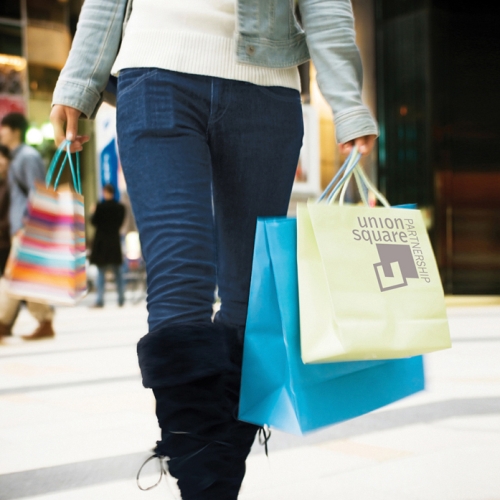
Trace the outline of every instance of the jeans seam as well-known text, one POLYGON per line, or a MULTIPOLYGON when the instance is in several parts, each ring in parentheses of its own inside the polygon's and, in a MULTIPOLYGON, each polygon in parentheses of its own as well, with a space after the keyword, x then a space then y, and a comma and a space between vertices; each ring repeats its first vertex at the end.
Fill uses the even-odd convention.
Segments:
MULTIPOLYGON (((232 93, 232 89, 233 85, 231 82, 225 82, 225 84, 228 88, 227 94, 228 96, 227 100, 227 104, 225 108, 222 112, 217 118, 213 120, 212 117, 212 104, 211 106, 211 110, 209 119, 208 124, 209 127, 219 122, 224 116, 228 110, 231 104, 232 93)), ((213 93, 212 91, 212 95, 211 102, 213 99, 213 93)), ((212 82, 212 90, 213 88, 213 80, 212 82)))
POLYGON ((157 68, 156 68, 151 71, 146 72, 144 73, 127 87, 119 92, 121 96, 123 96, 134 89, 143 82, 153 77, 157 74, 158 70, 157 68))
POLYGON ((210 133, 210 128, 212 117, 213 110, 214 90, 214 80, 215 79, 211 78, 210 87, 210 107, 208 119, 207 121, 206 136, 207 141, 208 141, 210 133))

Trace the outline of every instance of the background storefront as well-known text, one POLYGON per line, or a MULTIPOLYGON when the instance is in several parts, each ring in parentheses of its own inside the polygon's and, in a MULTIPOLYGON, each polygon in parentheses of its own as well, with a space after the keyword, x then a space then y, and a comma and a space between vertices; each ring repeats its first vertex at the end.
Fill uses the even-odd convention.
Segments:
MULTIPOLYGON (((67 58, 83 0, 10 0, 0 2, 0 117, 12 111, 25 112, 31 125, 26 140, 40 151, 47 163, 54 153, 53 131, 49 121, 52 93, 60 72, 67 58)), ((95 149, 92 143, 82 154, 82 176, 87 212, 96 199, 95 149)), ((86 121, 82 121, 80 126, 81 130, 93 136, 93 125, 86 121)))
POLYGON ((417 202, 426 212, 432 239, 446 292, 458 294, 500 294, 500 131, 498 85, 500 78, 500 33, 498 29, 499 5, 444 0, 376 0, 377 62, 377 106, 380 129, 378 173, 379 184, 393 203, 417 202))
MULTIPOLYGON (((363 97, 381 126, 378 147, 364 162, 364 167, 393 204, 418 203, 430 231, 446 291, 452 293, 499 294, 500 288, 500 102, 497 96, 500 67, 500 34, 496 25, 500 7, 479 8, 474 5, 441 0, 352 0, 357 30, 357 39, 364 65, 363 97)), ((9 0, 0 3, 0 116, 13 110, 26 112, 30 121, 29 141, 49 160, 54 150, 48 119, 53 88, 67 57, 83 0, 9 0)), ((331 110, 322 97, 316 84, 314 66, 308 64, 301 67, 306 137, 298 169, 290 210, 293 215, 297 202, 317 195, 333 176, 344 159, 338 153, 331 110)), ((114 111, 107 109, 96 124, 87 120, 81 120, 80 129, 92 137, 82 155, 83 177, 87 211, 96 202, 103 181, 107 179, 124 191, 114 139, 103 128, 114 111)), ((356 200, 356 192, 350 192, 351 199, 356 200)))

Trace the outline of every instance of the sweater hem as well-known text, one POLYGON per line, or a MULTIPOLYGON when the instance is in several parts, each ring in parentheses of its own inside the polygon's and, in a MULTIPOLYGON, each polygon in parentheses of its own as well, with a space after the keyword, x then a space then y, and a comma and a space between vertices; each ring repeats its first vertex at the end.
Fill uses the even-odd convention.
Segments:
POLYGON ((263 86, 279 86, 291 88, 300 91, 300 80, 297 67, 281 69, 264 67, 240 63, 237 59, 237 39, 220 36, 186 32, 148 30, 150 31, 137 30, 131 31, 129 27, 124 38, 119 54, 112 69, 112 74, 117 76, 122 69, 138 67, 154 67, 183 73, 203 75, 247 82, 263 86))

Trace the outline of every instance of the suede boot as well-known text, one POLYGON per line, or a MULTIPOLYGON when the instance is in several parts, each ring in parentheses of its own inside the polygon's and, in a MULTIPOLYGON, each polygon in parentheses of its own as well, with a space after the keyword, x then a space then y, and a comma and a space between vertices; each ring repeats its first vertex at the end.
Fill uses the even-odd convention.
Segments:
POLYGON ((156 455, 168 457, 169 472, 176 478, 184 500, 236 500, 245 471, 245 460, 251 448, 257 427, 236 421, 241 367, 241 341, 234 342, 237 331, 224 325, 208 323, 209 324, 174 325, 149 333, 138 343, 138 353, 144 386, 152 388, 157 402, 156 411, 163 438, 157 442, 156 455))

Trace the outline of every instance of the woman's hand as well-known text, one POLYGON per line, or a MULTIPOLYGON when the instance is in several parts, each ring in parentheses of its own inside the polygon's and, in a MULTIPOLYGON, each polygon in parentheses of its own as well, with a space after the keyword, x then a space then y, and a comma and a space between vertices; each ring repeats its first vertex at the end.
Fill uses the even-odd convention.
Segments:
POLYGON ((90 137, 86 135, 78 135, 78 120, 81 114, 79 110, 68 106, 60 105, 54 105, 50 115, 50 120, 53 126, 54 130, 55 143, 58 147, 64 140, 68 140, 72 142, 70 150, 73 152, 82 151, 84 143, 89 141, 90 137))
POLYGON ((363 155, 368 155, 372 150, 375 144, 377 136, 375 135, 366 135, 345 143, 339 145, 339 147, 341 154, 348 155, 355 144, 358 148, 358 151, 363 155))

